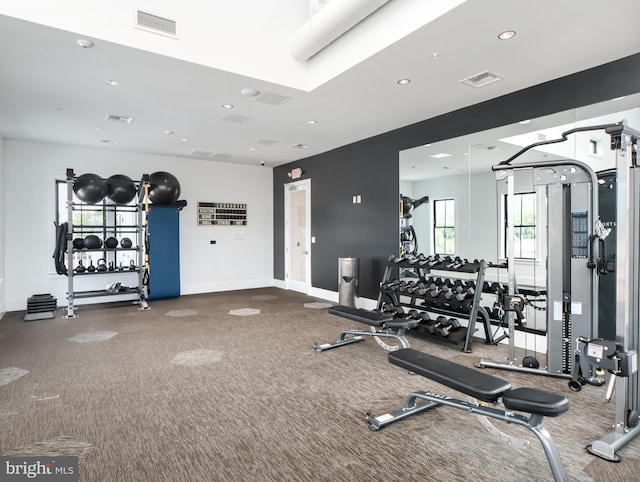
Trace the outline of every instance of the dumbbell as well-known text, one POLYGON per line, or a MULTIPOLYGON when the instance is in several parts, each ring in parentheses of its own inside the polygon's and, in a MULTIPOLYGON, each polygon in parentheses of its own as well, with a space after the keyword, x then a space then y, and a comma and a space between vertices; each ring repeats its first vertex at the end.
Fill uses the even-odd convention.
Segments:
POLYGON ((422 290, 426 288, 426 286, 424 282, 420 281, 421 282, 414 283, 414 285, 406 289, 407 293, 415 293, 420 290, 422 290))
POLYGON ((427 322, 426 327, 430 334, 438 335, 443 337, 447 337, 451 328, 447 323, 448 321, 446 317, 442 316, 438 316, 436 320, 429 320, 432 322, 427 322))
POLYGON ((391 280, 393 281, 389 281, 382 283, 381 288, 383 289, 387 289, 392 290, 394 286, 401 282, 400 280, 391 280))
POLYGON ((447 321, 448 326, 450 327, 450 331, 457 331, 461 326, 461 325, 458 319, 454 318, 449 318, 447 321))
POLYGON ((383 303, 382 307, 381 308, 381 312, 391 314, 395 317, 399 317, 404 315, 404 308, 401 306, 396 306, 391 303, 383 303))

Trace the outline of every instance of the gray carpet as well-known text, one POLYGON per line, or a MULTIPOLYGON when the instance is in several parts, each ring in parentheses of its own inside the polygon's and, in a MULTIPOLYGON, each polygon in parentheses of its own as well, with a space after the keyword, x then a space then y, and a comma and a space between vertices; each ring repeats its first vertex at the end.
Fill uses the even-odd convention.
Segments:
MULTIPOLYGON (((55 319, 23 322, 24 313, 8 313, 0 322, 0 452, 4 455, 79 455, 81 481, 516 481, 545 481, 553 479, 541 446, 528 430, 494 421, 498 428, 510 436, 531 440, 530 449, 512 447, 484 429, 475 416, 442 407, 371 433, 364 413, 380 414, 400 407, 411 390, 425 390, 465 398, 423 377, 412 376, 387 362, 385 353, 371 337, 360 343, 320 353, 313 351, 313 343, 334 341, 342 329, 362 326, 327 313, 327 303, 300 294, 272 288, 190 296, 150 303, 152 310, 140 312, 129 303, 80 307, 78 319, 62 319, 63 309, 55 319)), ((640 472, 640 440, 634 440, 619 451, 623 461, 615 465, 587 454, 585 446, 606 433, 613 421, 613 405, 604 402, 604 388, 586 386, 579 394, 569 391, 566 380, 495 370, 485 370, 518 386, 534 386, 564 394, 570 399, 571 411, 558 418, 546 418, 545 425, 557 443, 570 480, 588 481, 636 481, 640 472)), ((504 359, 506 348, 486 346, 476 339, 471 354, 410 336, 412 347, 471 366, 478 358, 504 359)))

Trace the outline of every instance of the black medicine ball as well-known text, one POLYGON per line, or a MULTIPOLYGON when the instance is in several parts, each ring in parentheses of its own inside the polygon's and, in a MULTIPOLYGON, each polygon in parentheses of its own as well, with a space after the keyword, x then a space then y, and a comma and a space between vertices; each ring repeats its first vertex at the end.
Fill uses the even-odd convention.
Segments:
POLYGON ((104 242, 105 247, 109 248, 110 249, 116 248, 118 244, 118 242, 117 238, 111 236, 107 238, 106 238, 104 242))
POLYGON ((89 235, 84 238, 84 246, 88 249, 100 249, 102 246, 102 241, 98 236, 94 235, 89 235))
POLYGON ((126 238, 126 237, 121 239, 120 244, 122 248, 131 248, 132 246, 132 242, 130 238, 126 238))
POLYGON ((83 249, 85 246, 84 242, 84 238, 77 238, 73 239, 73 247, 76 249, 83 249))

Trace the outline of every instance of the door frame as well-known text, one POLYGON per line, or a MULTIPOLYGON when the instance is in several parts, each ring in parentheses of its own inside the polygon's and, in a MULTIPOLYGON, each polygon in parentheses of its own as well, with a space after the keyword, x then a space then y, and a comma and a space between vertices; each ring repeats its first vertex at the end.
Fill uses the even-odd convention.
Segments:
POLYGON ((305 294, 309 294, 311 290, 311 257, 312 253, 311 246, 311 179, 305 179, 284 184, 284 239, 285 289, 301 292, 305 294), (306 257, 305 268, 305 283, 292 280, 289 275, 291 263, 290 256, 290 206, 290 192, 301 189, 305 190, 305 196, 306 244, 308 253, 306 257))

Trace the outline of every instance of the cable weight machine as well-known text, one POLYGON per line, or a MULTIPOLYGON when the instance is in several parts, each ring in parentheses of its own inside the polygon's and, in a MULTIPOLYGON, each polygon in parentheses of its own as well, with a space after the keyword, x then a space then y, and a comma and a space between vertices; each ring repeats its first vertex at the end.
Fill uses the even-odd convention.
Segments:
MULTIPOLYGON (((603 459, 616 462, 621 459, 615 452, 640 433, 640 386, 637 355, 640 338, 640 167, 638 163, 638 143, 640 132, 630 128, 624 121, 614 124, 577 128, 564 132, 561 139, 538 142, 524 148, 509 159, 493 167, 498 179, 505 178, 508 184, 508 198, 513 199, 513 172, 520 169, 533 169, 536 182, 547 186, 549 252, 547 264, 548 301, 547 310, 547 372, 516 365, 514 340, 509 337, 509 356, 504 363, 480 361, 475 366, 507 369, 572 379, 568 384, 572 390, 579 391, 577 374, 588 374, 580 383, 605 384, 593 376, 598 368, 607 370, 611 375, 605 399, 615 398, 615 420, 611 431, 587 446, 589 452, 603 459), (577 161, 564 161, 511 165, 510 162, 529 149, 541 145, 566 141, 569 134, 603 129, 610 137, 610 149, 615 152, 616 202, 615 313, 615 341, 598 338, 598 319, 605 311, 598 312, 598 275, 607 275, 609 270, 600 270, 605 252, 595 253, 608 233, 595 214, 598 208, 597 178, 591 169, 577 161)), ((511 227, 507 235, 509 246, 509 296, 519 297, 514 289, 515 273, 513 261, 513 231, 511 227)), ((510 335, 513 331, 515 312, 507 309, 510 335)), ((506 211, 512 215, 513 204, 506 211)))

